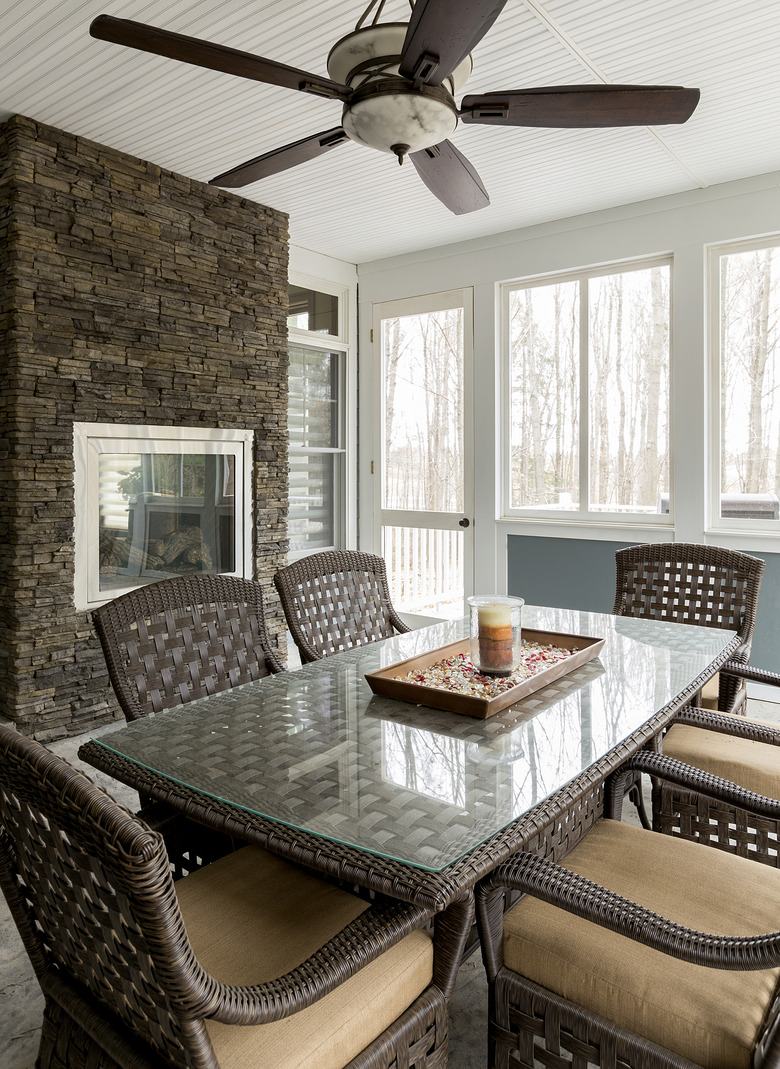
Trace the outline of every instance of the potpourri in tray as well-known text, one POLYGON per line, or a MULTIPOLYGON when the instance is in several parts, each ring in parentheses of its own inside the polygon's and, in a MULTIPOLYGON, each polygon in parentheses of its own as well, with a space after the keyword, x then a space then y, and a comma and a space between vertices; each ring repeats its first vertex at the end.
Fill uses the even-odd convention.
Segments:
POLYGON ((522 646, 522 663, 507 677, 492 677, 481 674, 474 666, 466 653, 462 653, 419 670, 413 671, 404 676, 398 677, 398 681, 487 699, 495 697, 516 686, 532 676, 571 656, 577 649, 567 649, 551 644, 547 645, 523 641, 522 646))

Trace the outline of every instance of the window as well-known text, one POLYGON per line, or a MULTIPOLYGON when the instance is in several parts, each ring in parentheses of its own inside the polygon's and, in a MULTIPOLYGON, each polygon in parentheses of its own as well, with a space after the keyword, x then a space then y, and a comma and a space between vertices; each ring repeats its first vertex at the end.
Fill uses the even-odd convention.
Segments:
POLYGON ((619 519, 629 513, 668 523, 669 502, 670 264, 667 260, 646 262, 615 270, 593 270, 504 288, 504 314, 508 349, 506 514, 569 518, 619 519))
POLYGON ((324 351, 290 345, 288 422, 290 435, 289 463, 290 475, 288 528, 291 554, 305 554, 341 545, 341 523, 345 456, 343 428, 343 353, 324 351))
POLYGON ((717 340, 714 347, 719 356, 718 396, 714 407, 717 464, 713 466, 720 481, 713 491, 714 519, 719 526, 745 527, 745 522, 780 520, 780 286, 780 245, 776 244, 743 244, 713 251, 711 278, 717 289, 717 299, 711 303, 718 313, 713 332, 717 340))
POLYGON ((463 414, 464 410, 463 335, 464 308, 454 307, 421 314, 393 317, 382 320, 383 387, 382 406, 382 425, 384 429, 383 508, 392 509, 462 512, 464 507, 463 414))
POLYGON ((288 288, 288 328, 326 334, 336 336, 340 335, 339 316, 339 299, 337 295, 290 284, 288 288))
POLYGON ((288 529, 291 558, 322 550, 345 545, 347 456, 346 444, 347 346, 338 342, 344 310, 343 296, 291 284, 289 288, 289 390, 288 411, 289 445, 289 504, 288 529))

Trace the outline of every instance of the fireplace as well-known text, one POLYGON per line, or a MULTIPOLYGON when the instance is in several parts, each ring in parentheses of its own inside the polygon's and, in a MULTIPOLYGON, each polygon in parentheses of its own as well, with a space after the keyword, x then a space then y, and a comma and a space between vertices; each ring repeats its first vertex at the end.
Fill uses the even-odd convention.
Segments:
POLYGON ((243 430, 74 423, 76 521, 75 526, 75 608, 89 610, 137 586, 176 575, 205 571, 241 576, 251 576, 251 471, 253 432, 243 430))

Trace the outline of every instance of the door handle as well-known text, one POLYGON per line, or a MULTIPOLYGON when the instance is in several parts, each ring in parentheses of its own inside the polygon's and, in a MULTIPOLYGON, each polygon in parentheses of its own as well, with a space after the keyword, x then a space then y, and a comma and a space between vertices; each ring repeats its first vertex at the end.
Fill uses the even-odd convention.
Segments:
POLYGON ((471 525, 469 519, 465 517, 458 521, 458 525, 463 528, 467 528, 471 525))

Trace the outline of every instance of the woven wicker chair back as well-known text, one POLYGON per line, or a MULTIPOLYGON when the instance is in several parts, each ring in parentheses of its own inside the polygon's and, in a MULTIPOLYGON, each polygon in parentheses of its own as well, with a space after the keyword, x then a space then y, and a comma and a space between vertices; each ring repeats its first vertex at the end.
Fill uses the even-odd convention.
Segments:
MULTIPOLYGON (((105 1038, 106 1049, 121 1041, 125 1026, 137 1040, 138 1065, 164 1065, 205 1066, 216 1064, 203 1024, 175 1010, 185 1005, 190 989, 188 973, 198 966, 185 935, 161 835, 151 832, 86 777, 38 743, 0 725, 0 881, 44 992, 83 1025, 90 1020, 92 1033, 105 1038)), ((115 1064, 104 1056, 99 1065, 115 1064)))
POLYGON ((381 557, 356 551, 329 551, 309 556, 279 571, 274 578, 290 631, 305 664, 345 650, 411 630, 400 619, 391 602, 385 563, 381 557))
POLYGON ((265 619, 262 592, 259 583, 231 576, 197 573, 168 579, 133 590, 94 611, 93 620, 103 648, 113 687, 126 718, 131 720, 248 682, 283 669, 270 646, 265 619))
POLYGON ((668 543, 636 546, 616 552, 616 592, 613 615, 640 617, 735 630, 743 640, 735 659, 748 661, 755 625, 759 593, 765 562, 745 553, 695 544, 668 543))

